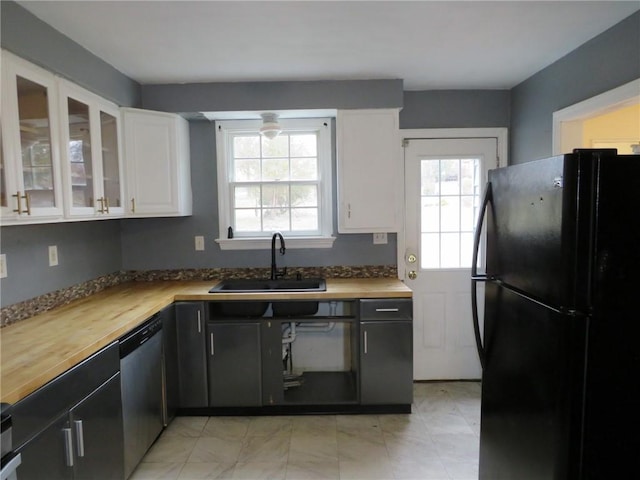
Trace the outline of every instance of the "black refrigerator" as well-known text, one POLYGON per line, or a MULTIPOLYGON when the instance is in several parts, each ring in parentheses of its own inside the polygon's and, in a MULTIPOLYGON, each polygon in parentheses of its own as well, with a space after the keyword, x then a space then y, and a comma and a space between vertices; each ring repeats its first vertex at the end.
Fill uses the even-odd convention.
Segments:
POLYGON ((613 150, 576 150, 572 153, 490 171, 482 211, 478 221, 472 278, 472 301, 474 309, 474 324, 480 359, 483 367, 479 472, 480 480, 637 479, 640 463, 640 155, 619 155, 613 150), (476 268, 482 224, 486 230, 486 272, 480 275, 476 268), (485 283, 483 329, 478 324, 477 282, 485 283))

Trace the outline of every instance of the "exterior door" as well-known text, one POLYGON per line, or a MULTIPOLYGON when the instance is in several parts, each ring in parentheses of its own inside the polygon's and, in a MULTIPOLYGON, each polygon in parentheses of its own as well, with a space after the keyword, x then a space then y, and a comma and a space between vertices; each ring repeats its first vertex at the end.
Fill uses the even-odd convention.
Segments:
MULTIPOLYGON (((488 170, 497 167, 497 138, 442 138, 438 139, 409 139, 405 143, 405 281, 414 293, 414 380, 444 379, 476 379, 482 377, 474 337, 470 301, 470 274, 474 231, 488 170)), ((479 288, 479 299, 485 297, 479 288)), ((483 304, 478 309, 483 312, 483 304)))

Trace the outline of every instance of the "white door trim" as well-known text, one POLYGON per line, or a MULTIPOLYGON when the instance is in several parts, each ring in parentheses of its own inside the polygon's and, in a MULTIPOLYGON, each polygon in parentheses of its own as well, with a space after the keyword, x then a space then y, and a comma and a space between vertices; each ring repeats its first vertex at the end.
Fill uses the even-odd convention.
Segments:
MULTIPOLYGON (((405 140, 410 139, 462 138, 497 138, 498 158, 498 166, 504 166, 508 165, 508 129, 504 127, 499 127, 495 128, 447 128, 425 129, 400 129, 400 135, 403 145, 405 140)), ((404 259, 406 247, 405 221, 406 217, 403 203, 401 219, 402 224, 397 235, 397 271, 399 280, 404 280, 405 276, 406 263, 404 259)), ((401 196, 400 198, 405 198, 405 187, 403 181, 401 196)), ((402 166, 402 178, 405 179, 404 163, 403 159, 402 166)))
MULTIPOLYGON (((620 108, 638 103, 640 99, 640 78, 628 83, 557 111, 553 112, 552 149, 552 155, 558 155, 563 153, 562 136, 563 132, 562 128, 564 123, 584 120, 597 115, 601 115, 620 108)), ((568 126, 578 130, 572 132, 573 135, 581 136, 582 132, 582 125, 580 121, 578 125, 568 126)))

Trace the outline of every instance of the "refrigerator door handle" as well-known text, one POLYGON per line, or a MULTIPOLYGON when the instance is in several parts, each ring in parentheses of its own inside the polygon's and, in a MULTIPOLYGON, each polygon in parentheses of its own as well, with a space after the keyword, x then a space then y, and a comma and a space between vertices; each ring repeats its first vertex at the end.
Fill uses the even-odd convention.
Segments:
POLYGON ((481 280, 472 279, 471 291, 472 313, 474 332, 479 359, 482 370, 486 369, 485 368, 485 350, 483 345, 482 340, 479 323, 478 305, 477 298, 477 283, 481 280))
POLYGON ((480 331, 477 296, 477 282, 484 282, 488 279, 486 274, 478 274, 477 266, 482 227, 484 223, 485 213, 492 198, 491 187, 491 183, 488 181, 485 191, 475 231, 471 273, 471 291, 472 313, 474 332, 480 363, 483 371, 485 367, 485 352, 480 331))
POLYGON ((489 204, 492 200, 492 193, 491 184, 489 181, 486 186, 474 234, 473 256, 472 257, 471 276, 472 280, 484 281, 488 280, 486 274, 478 274, 478 269, 477 265, 480 245, 481 234, 486 212, 489 204))

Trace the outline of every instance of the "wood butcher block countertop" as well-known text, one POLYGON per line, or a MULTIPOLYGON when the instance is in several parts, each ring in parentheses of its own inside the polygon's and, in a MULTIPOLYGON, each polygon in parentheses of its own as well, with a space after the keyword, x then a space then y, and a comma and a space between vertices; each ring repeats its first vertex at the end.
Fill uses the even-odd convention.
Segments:
POLYGON ((0 401, 10 403, 15 403, 137 326, 156 312, 176 301, 219 300, 262 300, 392 298, 411 298, 412 292, 406 285, 397 279, 388 278, 362 279, 326 279, 327 288, 326 292, 207 293, 218 281, 176 281, 132 282, 119 285, 0 329, 0 401))

